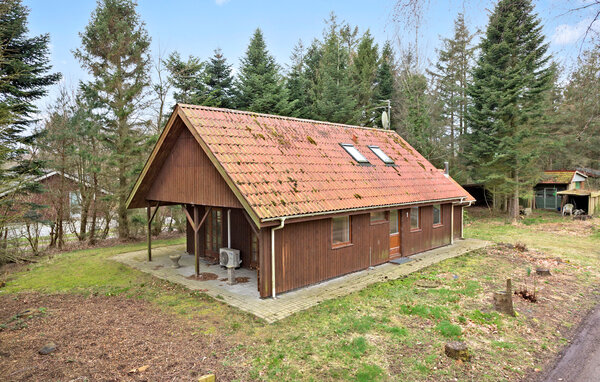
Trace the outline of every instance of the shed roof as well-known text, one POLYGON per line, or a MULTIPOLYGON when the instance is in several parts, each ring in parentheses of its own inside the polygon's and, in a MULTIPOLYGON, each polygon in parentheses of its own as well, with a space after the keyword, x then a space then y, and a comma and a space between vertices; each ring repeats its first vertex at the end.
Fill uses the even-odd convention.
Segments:
POLYGON ((384 130, 208 107, 179 104, 175 110, 214 162, 222 168, 221 173, 243 199, 242 204, 250 207, 261 221, 284 217, 337 212, 424 202, 463 199, 469 201, 474 200, 463 188, 439 171, 395 132, 384 130), (366 157, 371 165, 359 165, 340 144, 352 144, 366 157), (384 164, 368 146, 377 145, 396 163, 392 166, 384 164))
POLYGON ((542 179, 539 182, 539 184, 568 184, 572 182, 576 174, 578 174, 586 178, 586 175, 578 171, 572 170, 568 171, 562 170, 547 170, 549 171, 544 171, 542 179))

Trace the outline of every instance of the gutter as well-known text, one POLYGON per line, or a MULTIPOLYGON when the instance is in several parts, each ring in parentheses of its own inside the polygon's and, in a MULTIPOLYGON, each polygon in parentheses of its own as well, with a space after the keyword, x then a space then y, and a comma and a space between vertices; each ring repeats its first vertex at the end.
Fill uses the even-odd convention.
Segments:
POLYGON ((365 208, 354 208, 338 210, 320 211, 320 212, 286 216, 269 218, 260 221, 264 223, 274 221, 280 221, 288 219, 310 217, 327 215, 343 213, 347 212, 351 212, 368 211, 376 209, 381 209, 399 207, 410 205, 413 206, 431 203, 459 200, 459 203, 463 203, 463 202, 466 197, 459 197, 422 201, 416 202, 410 202, 394 204, 373 206, 365 208))
POLYGON ((282 217, 280 220, 280 225, 271 229, 271 274, 272 294, 272 298, 275 299, 276 297, 276 282, 275 259, 275 231, 284 228, 285 224, 286 217, 282 217))

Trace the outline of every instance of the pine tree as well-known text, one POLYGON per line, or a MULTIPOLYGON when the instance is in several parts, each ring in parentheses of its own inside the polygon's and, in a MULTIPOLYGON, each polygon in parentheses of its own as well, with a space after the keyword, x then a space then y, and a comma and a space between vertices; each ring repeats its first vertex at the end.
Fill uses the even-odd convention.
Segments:
POLYGON ((241 109, 256 112, 283 115, 289 115, 293 109, 293 105, 289 104, 287 91, 282 77, 279 72, 279 67, 275 61, 274 57, 268 52, 264 38, 261 30, 257 28, 251 39, 245 55, 241 61, 241 66, 237 84, 237 106, 241 109))
MULTIPOLYGON (((37 185, 27 181, 30 175, 40 175, 41 162, 23 156, 26 152, 25 147, 33 142, 35 136, 26 133, 26 127, 31 124, 36 110, 35 102, 45 95, 48 87, 60 80, 60 74, 50 73, 49 46, 50 39, 48 34, 32 37, 28 36, 27 18, 30 12, 19 0, 5 0, 0 3, 0 188, 14 190, 12 195, 3 198, 0 202, 0 232, 4 233, 5 225, 18 218, 21 207, 16 206, 16 194, 41 191, 37 185)), ((0 263, 6 259, 5 245, 2 245, 2 253, 0 253, 0 263)), ((32 206, 36 211, 38 206, 32 206)))
POLYGON ((206 93, 200 100, 200 104, 207 106, 211 106, 229 108, 233 107, 234 98, 233 79, 231 65, 227 64, 226 60, 220 49, 216 49, 213 55, 206 64, 204 72, 205 76, 204 81, 206 88, 206 93))
POLYGON ((449 137, 450 149, 450 167, 455 173, 456 156, 461 150, 461 136, 466 132, 466 114, 468 102, 467 95, 467 86, 470 81, 470 72, 474 56, 475 49, 472 44, 474 34, 470 33, 465 23, 463 13, 459 13, 454 24, 454 38, 445 38, 442 42, 443 47, 438 52, 438 60, 433 69, 430 73, 436 83, 438 99, 440 103, 440 113, 436 116, 440 124, 446 128, 449 137))
POLYGON ((340 31, 341 27, 337 22, 336 16, 332 14, 328 22, 328 27, 325 33, 324 40, 320 48, 319 64, 314 89, 315 102, 314 107, 314 117, 321 120, 342 123, 355 123, 359 117, 356 106, 355 87, 351 80, 350 69, 350 53, 348 49, 349 36, 345 36, 345 41, 340 31))
POLYGON ((519 198, 531 189, 540 171, 537 164, 540 155, 539 136, 547 93, 552 86, 553 70, 541 26, 530 0, 500 0, 490 17, 485 36, 481 42, 481 52, 473 72, 473 81, 467 90, 473 102, 468 109, 468 146, 464 153, 475 181, 484 183, 486 187, 498 196, 507 198, 509 215, 513 219, 517 219, 519 214, 519 198))
POLYGON ((378 114, 379 109, 374 109, 378 101, 374 99, 374 90, 379 58, 378 55, 378 47, 368 29, 360 40, 357 47, 357 51, 351 66, 352 79, 356 87, 356 91, 355 95, 360 115, 358 122, 361 126, 369 125, 373 125, 373 122, 378 114))
POLYGON ((131 185, 142 163, 141 156, 145 150, 145 136, 142 131, 147 121, 140 122, 138 111, 144 109, 145 96, 149 86, 149 74, 151 62, 149 54, 150 39, 144 25, 136 11, 136 4, 131 0, 100 0, 84 32, 80 33, 82 47, 74 52, 84 68, 94 77, 90 82, 81 84, 86 94, 96 100, 98 106, 97 111, 103 114, 103 124, 102 137, 110 153, 109 162, 114 170, 113 177, 115 184, 111 187, 116 198, 119 238, 128 238, 130 234, 126 203, 131 185))
MULTIPOLYGON (((386 100, 392 101, 395 97, 395 64, 394 53, 390 42, 387 40, 383 47, 377 68, 373 93, 373 103, 382 106, 386 100)), ((382 127, 381 114, 382 109, 377 109, 376 116, 373 122, 373 127, 382 127)), ((390 119, 394 120, 394 109, 392 106, 392 115, 390 119)))
POLYGON ((165 66, 169 74, 169 80, 172 86, 177 90, 173 92, 173 97, 177 103, 194 104, 200 104, 206 95, 207 89, 204 82, 205 70, 205 63, 193 56, 189 56, 186 62, 183 60, 178 52, 172 52, 165 62, 165 66))

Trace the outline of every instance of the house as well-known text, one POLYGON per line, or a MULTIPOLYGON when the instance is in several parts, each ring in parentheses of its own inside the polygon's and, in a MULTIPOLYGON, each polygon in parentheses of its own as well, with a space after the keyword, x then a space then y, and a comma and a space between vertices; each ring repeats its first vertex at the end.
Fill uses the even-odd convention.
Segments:
MULTIPOLYGON (((393 131, 345 125, 208 107, 178 104, 174 110, 133 188, 128 200, 128 208, 147 208, 149 222, 159 205, 182 205, 187 217, 187 251, 196 255, 196 273, 199 273, 198 257, 217 258, 221 246, 241 250, 242 267, 257 269, 260 297, 268 297, 451 243, 462 236, 462 210, 475 200, 447 175, 438 170, 393 131)), ((148 254, 151 261, 150 236, 148 254)))
POLYGON ((585 183, 587 179, 587 175, 579 171, 575 170, 568 171, 566 170, 552 170, 543 172, 542 178, 534 188, 534 208, 543 209, 560 210, 563 204, 563 196, 558 192, 569 190, 582 190, 586 188, 585 183))

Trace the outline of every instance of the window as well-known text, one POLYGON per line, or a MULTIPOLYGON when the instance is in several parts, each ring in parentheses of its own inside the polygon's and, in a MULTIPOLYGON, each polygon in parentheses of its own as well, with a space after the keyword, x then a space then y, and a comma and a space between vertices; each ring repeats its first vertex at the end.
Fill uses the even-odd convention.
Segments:
POLYGON ((579 182, 575 182, 576 189, 580 189, 581 187, 581 182, 577 181, 579 182))
POLYGON ((367 146, 387 165, 393 165, 394 161, 377 146, 371 145, 367 146))
POLYGON ((346 151, 355 160, 360 164, 368 164, 370 163, 363 154, 362 154, 351 144, 341 144, 341 145, 346 151))
POLYGON ((420 208, 418 207, 411 207, 410 212, 411 231, 412 230, 418 230, 420 227, 420 208))
POLYGON ((391 211, 390 212, 390 234, 395 234, 399 232, 398 227, 398 210, 393 210, 391 211))
POLYGON ((342 217, 336 217, 332 218, 332 243, 333 247, 337 247, 345 245, 351 243, 350 230, 350 216, 344 216, 342 217))
POLYGON ((254 231, 252 231, 251 236, 251 266, 255 264, 258 264, 258 254, 259 248, 258 237, 254 231))
POLYGON ((69 192, 69 199, 71 207, 78 207, 80 204, 79 200, 79 196, 77 192, 69 192))
POLYGON ((372 212, 370 215, 370 219, 371 223, 378 222, 386 221, 386 218, 385 211, 380 211, 378 212, 372 212))
POLYGON ((441 225, 442 223, 441 208, 440 204, 434 204, 433 207, 433 225, 441 225))

